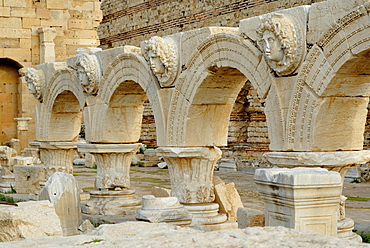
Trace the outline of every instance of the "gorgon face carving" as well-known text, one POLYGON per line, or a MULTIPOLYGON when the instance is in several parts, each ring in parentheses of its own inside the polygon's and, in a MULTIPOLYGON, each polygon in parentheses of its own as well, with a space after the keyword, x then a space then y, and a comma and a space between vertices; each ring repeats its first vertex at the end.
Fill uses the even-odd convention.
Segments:
POLYGON ((85 53, 81 54, 78 54, 77 57, 75 64, 76 70, 76 74, 77 78, 80 83, 84 88, 86 92, 92 94, 96 94, 98 90, 98 83, 99 85, 101 75, 100 70, 100 66, 97 57, 94 55, 92 55, 85 53))
POLYGON ((45 76, 42 70, 37 70, 33 68, 27 68, 27 69, 24 76, 26 83, 27 81, 27 86, 29 90, 30 93, 34 95, 35 98, 41 101, 43 96, 42 95, 42 88, 45 84, 45 76))
POLYGON ((262 24, 257 31, 259 38, 258 42, 263 51, 264 56, 269 66, 280 76, 293 74, 299 65, 303 55, 302 46, 302 34, 297 21, 293 17, 276 13, 275 14, 269 15, 262 20, 262 24))
POLYGON ((163 38, 155 36, 144 42, 144 56, 147 60, 153 72, 156 76, 162 87, 167 87, 172 86, 177 74, 178 60, 177 46, 173 40, 169 38, 163 38))

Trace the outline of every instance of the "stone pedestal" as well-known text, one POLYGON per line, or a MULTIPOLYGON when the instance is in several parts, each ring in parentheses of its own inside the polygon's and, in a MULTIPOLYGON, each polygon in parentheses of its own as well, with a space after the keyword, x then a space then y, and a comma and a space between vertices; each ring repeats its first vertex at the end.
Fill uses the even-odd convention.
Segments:
POLYGON ((261 169, 257 170, 254 177, 257 188, 261 195, 265 203, 265 226, 283 226, 289 228, 305 230, 309 230, 332 236, 337 236, 337 216, 338 204, 340 197, 342 184, 340 175, 334 172, 330 172, 325 169, 319 168, 296 168, 292 169, 282 168, 274 168, 270 169, 261 169))
POLYGON ((135 219, 146 221, 153 223, 165 222, 171 224, 182 226, 187 226, 191 224, 192 220, 191 216, 188 210, 185 209, 183 205, 181 205, 176 197, 155 197, 152 195, 146 195, 148 196, 143 196, 142 201, 142 208, 138 212, 135 219))
MULTIPOLYGON (((358 164, 362 164, 368 162, 370 159, 370 150, 364 150, 360 151, 346 151, 324 152, 275 152, 265 153, 263 156, 264 158, 269 164, 283 168, 306 167, 319 167, 328 169, 330 171, 336 171, 340 173, 342 180, 342 186, 343 184, 345 175, 349 168, 354 167, 358 164)), ((342 231, 338 229, 338 234, 341 233, 341 237, 348 239, 355 240, 359 240, 359 236, 354 236, 352 233, 353 226, 350 228, 345 227, 342 231), (348 234, 344 234, 345 231, 348 234)), ((339 218, 339 223, 345 219, 344 207, 341 211, 339 209, 339 201, 338 203, 338 212, 343 212, 342 213, 339 218)), ((347 226, 349 222, 347 220, 345 226, 347 226)), ((338 223, 338 226, 342 226, 342 225, 338 223)))
POLYGON ((162 156, 167 163, 169 170, 171 185, 171 196, 176 197, 193 216, 191 226, 207 231, 218 230, 232 228, 237 228, 236 222, 228 223, 226 215, 218 213, 219 208, 218 204, 212 203, 215 199, 213 180, 213 173, 216 162, 221 156, 221 150, 216 147, 188 147, 184 148, 178 147, 161 147, 157 149, 157 155, 162 156))
POLYGON ((90 198, 82 209, 83 212, 89 214, 112 215, 119 215, 137 212, 141 205, 141 201, 135 197, 135 190, 129 188, 130 186, 130 178, 129 174, 132 157, 140 147, 142 145, 138 143, 134 144, 78 144, 78 151, 84 153, 88 152, 94 156, 97 166, 97 173, 95 185, 97 190, 90 191, 90 198))
POLYGON ((46 178, 48 178, 56 172, 63 172, 69 174, 73 174, 73 159, 74 155, 77 150, 77 142, 54 142, 42 141, 39 148, 41 160, 46 168, 46 178))
POLYGON ((124 189, 116 191, 114 190, 103 189, 101 190, 94 190, 90 191, 90 198, 81 208, 82 212, 86 214, 93 215, 121 215, 134 214, 140 209, 141 205, 141 201, 135 195, 135 190, 131 189, 124 189))

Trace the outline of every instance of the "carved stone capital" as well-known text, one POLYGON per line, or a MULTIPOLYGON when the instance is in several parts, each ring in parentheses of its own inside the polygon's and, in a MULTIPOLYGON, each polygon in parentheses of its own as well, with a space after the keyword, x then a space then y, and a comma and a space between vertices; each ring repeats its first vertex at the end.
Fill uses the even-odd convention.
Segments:
POLYGON ((213 202, 215 198, 214 187, 212 182, 213 178, 214 165, 221 156, 221 150, 216 147, 211 148, 203 147, 190 147, 186 148, 174 147, 161 147, 157 149, 157 155, 162 156, 167 163, 168 164, 171 184, 171 196, 177 197, 181 203, 206 203, 213 202))
POLYGON ((40 142, 40 149, 39 147, 40 152, 41 160, 46 168, 47 172, 47 178, 54 174, 56 172, 62 172, 70 174, 74 173, 73 172, 73 161, 74 155, 77 149, 76 142, 40 142))
POLYGON ((96 161, 97 166, 96 187, 102 189, 113 189, 117 187, 124 188, 130 188, 130 177, 129 173, 131 164, 132 157, 136 152, 140 148, 141 144, 138 143, 134 144, 78 144, 78 152, 88 152, 94 156, 96 161))
POLYGON ((269 65, 279 76, 290 75, 294 73, 300 64, 303 58, 304 52, 303 50, 305 45, 302 28, 297 19, 292 16, 279 13, 275 13, 268 15, 262 20, 262 25, 256 30, 259 37, 258 44, 262 50, 266 61, 269 65))
POLYGON ((148 62, 153 72, 156 76, 162 88, 163 87, 169 87, 173 86, 174 81, 176 78, 178 71, 179 60, 178 49, 176 44, 174 40, 170 38, 163 38, 155 36, 144 42, 143 51, 144 56, 148 62))
POLYGON ((41 70, 37 70, 33 68, 29 68, 25 69, 21 68, 23 69, 20 69, 20 74, 23 75, 30 93, 34 95, 34 96, 37 100, 42 101, 43 97, 43 93, 45 85, 45 75, 43 71, 41 70))
POLYGON ((82 53, 81 54, 77 54, 75 63, 76 73, 77 78, 79 82, 83 87, 86 92, 92 94, 97 94, 99 85, 101 80, 101 69, 100 64, 98 58, 94 54, 82 53))

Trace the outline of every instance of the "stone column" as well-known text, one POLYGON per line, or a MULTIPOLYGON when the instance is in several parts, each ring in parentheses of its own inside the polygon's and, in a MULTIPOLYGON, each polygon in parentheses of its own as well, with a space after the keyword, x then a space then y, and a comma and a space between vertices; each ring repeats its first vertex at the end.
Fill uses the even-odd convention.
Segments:
POLYGON ((73 174, 73 161, 74 155, 77 150, 77 142, 59 142, 45 141, 41 141, 39 146, 41 160, 46 168, 46 178, 48 178, 56 172, 62 172, 70 174, 73 174))
POLYGON ((179 200, 193 216, 191 225, 202 230, 208 231, 232 228, 237 228, 237 222, 227 222, 226 215, 218 213, 219 204, 213 203, 215 198, 213 182, 213 173, 216 162, 221 156, 221 150, 216 147, 161 147, 157 149, 157 155, 162 156, 168 165, 171 184, 171 196, 177 197, 179 200))
MULTIPOLYGON (((370 150, 364 150, 360 151, 346 151, 324 152, 271 152, 263 155, 265 159, 269 164, 283 168, 306 167, 319 167, 328 169, 330 171, 336 171, 340 173, 343 185, 345 175, 349 168, 354 167, 358 164, 367 163, 370 159, 370 150)), ((345 217, 344 204, 344 200, 342 196, 340 205, 338 201, 338 213, 342 213, 338 217, 338 237, 346 239, 355 240, 361 242, 361 238, 356 234, 352 232, 354 224, 353 220, 345 217)))
POLYGON ((13 119, 17 121, 17 137, 20 141, 21 148, 22 150, 27 147, 28 138, 27 137, 28 132, 24 132, 27 131, 28 131, 28 122, 33 118, 27 117, 19 117, 13 119))
POLYGON ((55 45, 54 41, 53 41, 56 36, 56 32, 55 28, 40 27, 37 31, 39 35, 40 39, 40 64, 52 62, 55 62, 55 45))
POLYGON ((121 215, 136 212, 140 207, 141 202, 135 196, 135 190, 130 188, 130 177, 129 175, 132 157, 140 147, 142 144, 136 143, 134 144, 78 144, 78 152, 88 153, 92 154, 95 158, 97 166, 97 174, 95 184, 96 190, 90 191, 90 199, 82 208, 83 213, 98 215, 121 215))

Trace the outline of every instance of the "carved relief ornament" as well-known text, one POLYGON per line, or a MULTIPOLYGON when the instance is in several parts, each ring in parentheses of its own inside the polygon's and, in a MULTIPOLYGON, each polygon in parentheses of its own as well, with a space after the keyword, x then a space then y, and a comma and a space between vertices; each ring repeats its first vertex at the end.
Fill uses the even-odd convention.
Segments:
POLYGON ((262 50, 266 61, 273 70, 280 76, 284 76, 293 74, 300 64, 304 54, 303 49, 303 37, 302 30, 298 21, 294 17, 277 13, 269 15, 262 20, 262 23, 256 31, 259 36, 258 44, 262 50))
POLYGON ((75 66, 76 70, 77 78, 83 87, 86 92, 92 94, 96 94, 98 90, 98 86, 100 82, 101 78, 101 70, 99 62, 97 57, 94 55, 86 53, 82 53, 77 55, 76 58, 75 66))
POLYGON ((29 91, 37 100, 42 101, 43 97, 43 89, 45 86, 45 75, 43 71, 41 70, 37 70, 33 68, 27 68, 27 69, 23 71, 25 80, 27 82, 27 86, 29 90, 29 91))
POLYGON ((174 81, 176 78, 178 70, 178 53, 177 46, 174 40, 170 38, 163 38, 155 36, 144 42, 144 49, 143 53, 151 68, 153 72, 156 76, 162 88, 163 87, 169 87, 173 86, 174 81))

